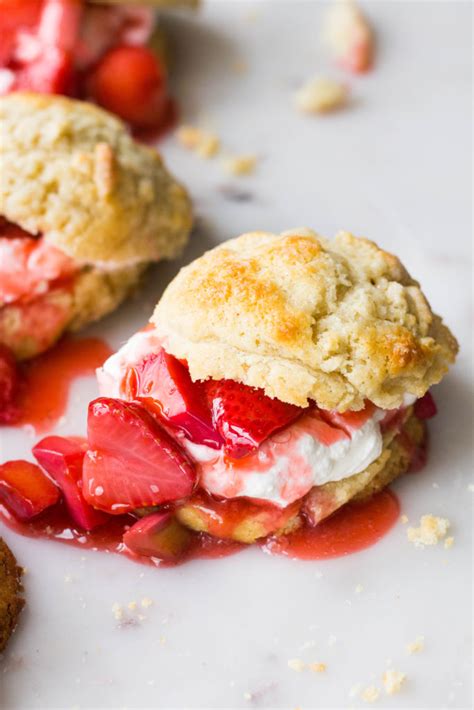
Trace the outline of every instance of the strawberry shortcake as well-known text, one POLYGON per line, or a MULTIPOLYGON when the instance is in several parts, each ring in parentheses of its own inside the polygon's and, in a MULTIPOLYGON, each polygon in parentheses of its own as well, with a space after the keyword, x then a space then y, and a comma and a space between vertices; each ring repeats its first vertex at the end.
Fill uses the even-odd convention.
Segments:
POLYGON ((149 0, 145 2, 114 0, 103 2, 84 0, 0 0, 0 94, 24 90, 48 94, 60 94, 92 101, 115 113, 138 131, 163 128, 170 122, 174 107, 168 93, 166 64, 159 49, 161 44, 156 26, 155 7, 187 5, 196 5, 193 0, 149 0))
POLYGON ((158 153, 133 141, 121 121, 99 108, 73 99, 17 92, 0 99, 0 122, 2 126, 0 204, 0 345, 8 346, 19 359, 28 358, 48 348, 66 331, 75 330, 114 309, 136 284, 149 262, 177 257, 187 240, 192 222, 190 202, 185 191, 166 170, 158 153))
POLYGON ((11 461, 0 465, 0 515, 7 524, 26 535, 40 535, 77 545, 121 553, 152 564, 173 564, 198 557, 221 556, 256 542, 268 552, 312 559, 349 553, 372 544, 399 519, 397 498, 382 489, 403 472, 420 469, 426 460, 426 421, 437 412, 429 387, 440 381, 457 354, 457 343, 398 259, 369 241, 341 231, 332 242, 306 229, 277 234, 254 232, 222 244, 181 270, 165 291, 149 323, 98 369, 100 396, 89 404, 87 438, 48 436, 35 445, 32 452, 39 466, 28 461, 11 461))
POLYGON ((315 526, 349 501, 370 497, 399 475, 420 465, 425 455, 425 420, 437 411, 428 388, 442 379, 457 352, 457 343, 398 259, 369 241, 341 231, 331 242, 306 229, 279 234, 252 232, 218 246, 183 269, 165 291, 148 326, 136 334, 98 370, 101 397, 89 405, 88 446, 83 465, 82 492, 89 506, 108 515, 137 513, 141 519, 126 532, 125 544, 135 552, 160 558, 164 548, 182 551, 188 529, 249 544, 271 535, 285 535, 305 525, 315 526))

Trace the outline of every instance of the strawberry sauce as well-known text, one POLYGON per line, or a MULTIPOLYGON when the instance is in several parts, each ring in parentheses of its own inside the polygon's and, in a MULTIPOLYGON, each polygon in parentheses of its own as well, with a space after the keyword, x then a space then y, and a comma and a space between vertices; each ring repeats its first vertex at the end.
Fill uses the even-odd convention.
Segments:
POLYGON ((366 501, 359 503, 349 503, 313 528, 307 525, 286 536, 272 537, 262 543, 262 548, 267 554, 288 556, 293 559, 311 560, 332 558, 347 555, 372 546, 393 527, 400 515, 400 507, 397 497, 390 491, 384 490, 366 501))
POLYGON ((75 379, 82 376, 93 375, 95 371, 112 352, 108 345, 100 339, 92 338, 63 339, 54 348, 24 364, 24 380, 20 391, 18 404, 21 414, 14 425, 18 426, 31 425, 37 434, 51 429, 63 414, 66 408, 70 388, 75 379))
POLYGON ((133 554, 125 546, 122 539, 124 533, 137 519, 131 515, 111 516, 106 524, 92 531, 86 532, 74 526, 64 504, 61 502, 28 522, 21 522, 15 518, 0 504, 0 521, 13 531, 23 536, 34 538, 53 540, 74 547, 124 555, 133 561, 152 566, 167 567, 173 566, 195 559, 214 559, 234 554, 244 549, 245 545, 233 541, 217 539, 202 533, 194 533, 190 548, 178 562, 166 562, 153 558, 133 554))

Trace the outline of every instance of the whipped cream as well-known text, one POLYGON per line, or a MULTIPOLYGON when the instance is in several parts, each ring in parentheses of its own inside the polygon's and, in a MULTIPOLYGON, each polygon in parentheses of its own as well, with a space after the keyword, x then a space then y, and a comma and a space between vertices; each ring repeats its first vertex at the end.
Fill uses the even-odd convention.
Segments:
POLYGON ((377 410, 362 426, 346 431, 330 427, 319 418, 317 410, 311 410, 294 423, 272 436, 261 445, 256 453, 237 461, 228 459, 223 452, 182 439, 182 443, 191 457, 197 464, 201 484, 209 493, 227 498, 244 496, 263 500, 284 507, 303 496, 314 486, 320 486, 332 481, 339 481, 362 471, 380 456, 383 447, 382 436, 379 423, 381 411, 377 410))

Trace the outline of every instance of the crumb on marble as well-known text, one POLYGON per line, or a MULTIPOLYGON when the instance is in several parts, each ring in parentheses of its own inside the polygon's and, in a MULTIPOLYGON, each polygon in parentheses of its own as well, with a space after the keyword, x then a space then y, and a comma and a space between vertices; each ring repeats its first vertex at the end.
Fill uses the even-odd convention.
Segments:
POLYGON ((383 684, 385 691, 388 695, 391 695, 399 693, 406 679, 406 674, 402 672, 393 669, 389 669, 385 671, 382 677, 383 684))
POLYGON ((424 636, 419 636, 413 641, 406 645, 407 652, 411 655, 421 652, 424 648, 424 636))
POLYGON ((403 524, 407 524, 409 520, 407 515, 406 514, 402 514, 400 518, 400 522, 403 524))
POLYGON ((141 606, 144 608, 148 608, 152 606, 154 602, 153 601, 153 600, 148 597, 144 597, 141 601, 141 606))
POLYGON ((318 662, 315 662, 308 664, 308 667, 312 672, 317 673, 323 673, 326 671, 327 667, 325 663, 318 662))
POLYGON ((373 703, 377 701, 380 695, 380 691, 375 685, 370 685, 363 689, 360 695, 361 699, 368 703, 373 703))
POLYGON ((445 549, 449 549, 453 546, 455 539, 453 536, 450 536, 446 538, 444 542, 444 547, 445 549))
POLYGON ((306 669, 306 665, 302 659, 295 658, 293 659, 289 659, 287 663, 288 667, 292 670, 296 672, 301 672, 305 670, 306 669))
POLYGON ((407 532, 408 540, 413 543, 416 547, 422 547, 436 545, 440 540, 444 539, 450 526, 450 522, 448 519, 435 516, 431 514, 421 516, 419 527, 408 527, 407 532))
POLYGON ((200 157, 208 159, 215 156, 220 151, 220 139, 215 133, 209 132, 195 127, 184 125, 177 130, 176 135, 178 142, 184 147, 195 152, 200 157))
POLYGON ((299 89, 295 95, 295 104, 297 109, 303 113, 312 114, 319 114, 331 112, 341 108, 347 103, 347 89, 343 83, 334 80, 323 78, 316 78, 306 83, 299 89))
POLYGON ((223 164, 226 171, 235 176, 251 175, 255 171, 257 162, 257 156, 250 154, 246 155, 234 156, 226 158, 223 164))

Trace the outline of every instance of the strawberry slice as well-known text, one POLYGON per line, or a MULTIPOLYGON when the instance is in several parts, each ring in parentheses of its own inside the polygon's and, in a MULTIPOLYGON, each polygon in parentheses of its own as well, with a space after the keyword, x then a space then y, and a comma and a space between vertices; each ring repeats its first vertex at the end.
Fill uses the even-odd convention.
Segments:
POLYGON ((192 536, 188 529, 181 525, 171 512, 159 512, 145 517, 135 523, 123 536, 123 541, 129 550, 139 555, 161 559, 165 561, 177 561, 181 559, 191 544, 192 536))
POLYGON ((84 456, 87 446, 86 441, 72 437, 68 438, 57 436, 48 436, 38 442, 33 449, 33 453, 38 462, 50 475, 57 483, 63 493, 65 501, 71 516, 78 525, 85 530, 91 530, 105 523, 108 517, 103 513, 92 508, 84 499, 82 492, 82 471, 84 456))
POLYGON ((265 395, 263 390, 249 387, 231 380, 208 380, 204 385, 212 415, 214 425, 224 439, 226 453, 233 458, 241 458, 251 453, 274 432, 284 427, 297 418, 305 409, 273 399, 265 395))
POLYGON ((166 78, 165 72, 158 58, 148 48, 133 46, 121 46, 109 50, 99 62, 90 76, 88 86, 92 98, 100 105, 119 116, 137 128, 158 128, 165 118, 167 109, 166 78))
POLYGON ((213 426, 210 410, 208 408, 202 383, 198 382, 193 383, 186 366, 161 348, 158 353, 151 355, 129 370, 122 385, 125 396, 130 399, 137 399, 153 413, 157 414, 172 426, 184 432, 188 439, 196 443, 218 448, 223 447, 223 439, 213 426))
POLYGON ((88 423, 89 450, 85 457, 83 474, 85 499, 93 506, 114 514, 126 513, 137 508, 153 506, 187 497, 192 492, 196 478, 192 464, 173 440, 144 408, 137 404, 110 398, 99 398, 89 404, 88 423))
POLYGON ((319 409, 320 416, 330 425, 340 429, 350 436, 351 436, 354 431, 360 428, 372 417, 375 410, 375 405, 369 401, 366 401, 364 409, 356 411, 347 411, 342 413, 335 411, 319 409))
POLYGON ((58 502, 61 493, 54 484, 37 465, 23 460, 14 460, 0 465, 0 502, 17 518, 21 520, 28 520, 38 515, 44 510, 58 502))
POLYGON ((415 416, 419 419, 423 420, 428 419, 434 417, 437 413, 437 407, 433 397, 429 391, 424 396, 415 402, 414 406, 414 410, 415 416))
POLYGON ((0 425, 4 424, 8 425, 13 424, 17 421, 20 415, 19 408, 16 403, 16 399, 19 391, 20 381, 20 376, 17 364, 12 352, 4 345, 0 344, 0 425))
POLYGON ((15 72, 15 80, 13 88, 16 91, 23 90, 46 94, 61 94, 68 95, 73 93, 74 77, 73 61, 69 53, 57 47, 46 47, 41 50, 40 56, 35 60, 18 67, 15 72))

